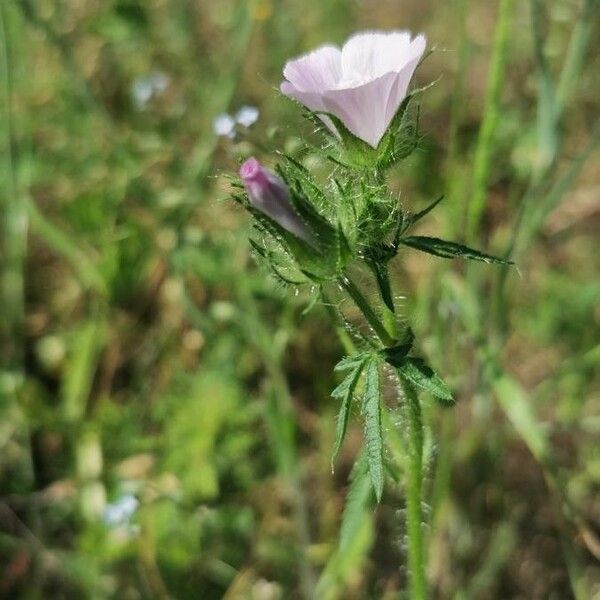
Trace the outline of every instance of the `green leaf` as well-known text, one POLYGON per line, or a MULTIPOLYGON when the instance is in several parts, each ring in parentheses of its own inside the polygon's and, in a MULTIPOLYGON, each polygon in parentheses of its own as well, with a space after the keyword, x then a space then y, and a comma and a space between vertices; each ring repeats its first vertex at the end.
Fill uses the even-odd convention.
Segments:
POLYGON ((303 310, 301 314, 301 316, 305 316, 310 313, 312 309, 316 306, 320 298, 320 293, 313 293, 313 294, 309 301, 307 305, 303 310))
POLYGON ((339 597, 341 590, 345 589, 356 573, 361 571, 363 565, 373 544, 374 532, 374 511, 375 499, 368 471, 367 461, 363 450, 355 463, 350 476, 350 483, 343 512, 338 543, 335 551, 329 559, 325 568, 321 574, 316 588, 315 597, 322 599, 329 599, 339 597))
POLYGON ((415 93, 411 93, 403 100, 384 135, 380 141, 377 148, 377 157, 378 165, 383 168, 389 167, 411 154, 416 147, 418 142, 418 138, 417 127, 412 128, 404 125, 407 109, 415 93))
POLYGON ((285 180, 297 179, 301 184, 304 192, 311 200, 313 205, 317 206, 330 205, 331 203, 326 194, 320 188, 310 172, 306 168, 306 167, 290 155, 281 152, 277 152, 287 161, 280 168, 285 174, 285 180))
POLYGON ((343 550, 350 544, 354 534, 359 528, 367 513, 369 513, 373 503, 372 487, 368 475, 368 465, 363 451, 359 456, 354 466, 350 475, 350 485, 342 518, 339 540, 339 549, 343 550))
POLYGON ((275 171, 284 178, 290 190, 290 200, 297 214, 317 237, 320 244, 326 247, 331 247, 335 242, 335 229, 319 211, 313 205, 310 200, 299 179, 292 179, 286 178, 283 170, 278 167, 275 171))
POLYGON ((383 437, 381 417, 380 397, 378 364, 376 360, 370 360, 366 367, 365 380, 362 403, 362 412, 364 419, 364 433, 370 477, 378 503, 382 497, 384 482, 383 445, 383 437))
POLYGON ((440 197, 426 207, 426 208, 419 212, 414 214, 410 214, 406 217, 402 227, 402 231, 406 231, 430 212, 444 199, 444 195, 441 195, 440 197))
POLYGON ((330 112, 322 111, 318 111, 314 114, 326 116, 331 120, 340 136, 346 149, 351 152, 353 158, 371 156, 375 153, 375 149, 366 142, 354 134, 348 129, 340 118, 330 112))
POLYGON ((363 360, 355 364, 341 383, 334 390, 331 395, 335 398, 342 401, 338 415, 336 431, 336 439, 331 461, 333 469, 333 464, 340 450, 346 435, 347 428, 353 396, 357 385, 366 362, 368 358, 363 358, 363 360))
POLYGON ((266 249, 257 242, 251 238, 249 238, 249 242, 252 248, 261 258, 266 259, 268 258, 268 253, 266 249))
MULTIPOLYGON (((288 268, 287 266, 281 263, 281 257, 279 257, 273 252, 268 250, 250 237, 249 242, 254 251, 264 260, 267 266, 278 281, 283 284, 297 287, 297 286, 305 284, 311 280, 307 278, 305 279, 294 278, 284 274, 284 269, 288 268)), ((296 274, 302 275, 301 271, 296 274)))
POLYGON ((345 266, 352 256, 352 252, 350 246, 341 226, 339 223, 336 232, 336 270, 341 273, 345 266))
MULTIPOLYGON (((255 220, 254 224, 257 229, 274 239, 291 259, 296 263, 298 270, 314 283, 320 283, 332 275, 332 269, 327 270, 327 263, 320 251, 307 242, 289 232, 262 212, 251 205, 246 200, 242 199, 245 208, 251 213, 255 220)), ((285 276, 275 267, 276 275, 285 281, 285 276)), ((271 254, 267 259, 271 262, 271 254)))
POLYGON ((401 375, 410 382, 428 391, 437 398, 443 401, 443 405, 453 405, 455 401, 449 389, 443 381, 434 370, 425 363, 423 359, 414 357, 406 357, 399 365, 395 365, 401 375))
POLYGON ((371 354, 367 352, 362 352, 362 353, 350 356, 345 357, 338 362, 334 368, 334 371, 342 371, 354 369, 359 364, 364 362, 371 354))
POLYGON ((515 264, 511 261, 502 259, 479 251, 457 243, 448 241, 433 237, 421 236, 413 236, 400 239, 400 243, 427 253, 444 258, 463 258, 480 261, 488 263, 493 263, 507 265, 515 264))
MULTIPOLYGON (((390 134, 394 134, 400 130, 402 125, 403 120, 409 105, 413 98, 416 92, 410 92, 404 99, 398 108, 387 130, 386 135, 390 134)), ((385 137, 381 140, 379 145, 379 149, 381 149, 385 143, 385 137)))
POLYGON ((81 420, 85 415, 88 405, 90 392, 104 343, 105 334, 100 320, 92 318, 73 333, 67 366, 62 382, 61 394, 63 415, 68 422, 75 422, 81 420))

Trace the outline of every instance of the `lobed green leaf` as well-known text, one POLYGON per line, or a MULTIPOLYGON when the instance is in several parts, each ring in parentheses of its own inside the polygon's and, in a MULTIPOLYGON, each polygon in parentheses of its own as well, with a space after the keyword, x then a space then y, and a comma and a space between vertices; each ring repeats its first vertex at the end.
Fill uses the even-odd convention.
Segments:
POLYGON ((335 388, 331 395, 335 398, 343 400, 338 415, 336 431, 336 439, 332 456, 332 465, 340 450, 346 435, 347 428, 353 396, 360 378, 361 374, 368 359, 366 357, 354 365, 342 382, 335 388))
POLYGON ((383 436, 381 416, 378 364, 376 360, 370 360, 366 366, 365 379, 362 402, 362 412, 364 419, 364 433, 369 471, 374 491, 378 502, 381 500, 384 483, 383 444, 383 436))

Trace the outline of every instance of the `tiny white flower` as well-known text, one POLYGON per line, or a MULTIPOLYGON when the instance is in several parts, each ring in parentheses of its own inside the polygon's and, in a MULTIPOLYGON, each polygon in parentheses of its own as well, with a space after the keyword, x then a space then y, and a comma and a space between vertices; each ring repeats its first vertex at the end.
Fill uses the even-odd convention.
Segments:
POLYGON ((240 108, 235 117, 236 122, 241 125, 245 127, 249 127, 254 124, 257 120, 259 116, 259 112, 258 108, 250 105, 245 105, 240 108))
POLYGON ((149 76, 149 80, 152 86, 154 93, 161 93, 165 91, 168 86, 169 82, 169 78, 165 73, 159 72, 154 72, 149 76))
POLYGON ((135 101, 138 106, 144 107, 152 97, 153 91, 151 83, 146 79, 139 79, 134 81, 132 87, 132 94, 135 101))
POLYGON ((167 74, 157 71, 155 71, 146 76, 136 79, 132 85, 132 95, 136 104, 141 108, 145 108, 146 104, 155 96, 165 91, 168 86, 170 80, 167 74))
POLYGON ((235 135, 235 122, 234 118, 230 115, 226 113, 223 113, 214 118, 213 123, 213 130, 215 135, 224 137, 233 138, 235 135))
POLYGON ((103 515, 103 520, 106 525, 111 526, 129 525, 129 521, 136 511, 139 505, 139 500, 134 496, 129 494, 123 496, 114 502, 107 505, 105 508, 103 515))

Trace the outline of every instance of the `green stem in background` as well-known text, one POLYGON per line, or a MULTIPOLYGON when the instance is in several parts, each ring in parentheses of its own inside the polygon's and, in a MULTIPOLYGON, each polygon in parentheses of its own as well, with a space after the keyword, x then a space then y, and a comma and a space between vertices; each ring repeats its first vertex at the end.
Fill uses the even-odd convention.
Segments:
POLYGON ((479 132, 474 158, 472 192, 468 207, 467 224, 468 240, 477 243, 479 236, 479 229, 485 209, 488 183, 491 169, 493 154, 493 140, 500 115, 500 101, 504 83, 509 44, 509 38, 513 0, 501 0, 498 14, 491 65, 486 94, 483 119, 479 132))
POLYGON ((0 193, 2 200, 3 225, 2 230, 3 241, 2 245, 3 265, 1 276, 2 320, 2 329, 4 340, 2 355, 5 364, 19 374, 22 369, 23 354, 24 292, 24 278, 23 274, 26 251, 27 229, 28 222, 22 196, 18 187, 14 151, 14 110, 12 97, 13 89, 13 79, 11 55, 11 22, 6 3, 1 3, 0 9, 0 153, 4 158, 0 164, 0 193))
POLYGON ((559 141, 557 127, 558 119, 556 107, 554 86, 550 69, 544 50, 545 35, 544 30, 544 2, 540 0, 531 0, 531 24, 534 53, 537 65, 537 77, 538 81, 536 122, 537 126, 537 155, 531 177, 531 186, 534 187, 541 182, 545 172, 556 160, 559 141))
POLYGON ((455 0, 448 6, 456 20, 452 22, 452 27, 456 29, 455 40, 454 44, 457 45, 457 64, 455 70, 455 83, 451 102, 448 147, 446 155, 446 168, 448 183, 448 208, 451 212, 451 218, 447 219, 445 226, 446 236, 451 239, 456 237, 456 232, 462 221, 463 200, 466 196, 466 177, 464 177, 465 169, 460 167, 463 163, 459 154, 459 132, 464 119, 465 107, 465 84, 470 43, 467 31, 467 17, 469 10, 469 0, 455 0))
POLYGON ((285 343, 273 344, 273 333, 264 326, 254 297, 245 278, 237 277, 236 293, 239 305, 244 307, 244 314, 240 324, 248 340, 257 350, 266 369, 270 385, 267 415, 268 423, 272 438, 273 451, 279 473, 288 483, 294 505, 294 515, 297 534, 302 549, 299 561, 299 578, 303 599, 312 600, 316 584, 316 577, 307 556, 307 552, 310 545, 310 534, 308 504, 302 480, 301 466, 296 445, 296 425, 295 412, 287 381, 281 363, 282 354, 285 348, 285 343))
POLYGON ((409 585, 411 600, 424 600, 427 596, 427 591, 425 571, 425 552, 422 525, 423 520, 422 505, 423 481, 423 442, 424 436, 421 409, 418 396, 411 384, 406 381, 398 374, 400 384, 404 397, 405 418, 408 431, 408 457, 406 474, 407 478, 406 493, 406 515, 408 543, 409 585))
MULTIPOLYGON (((538 154, 541 158, 538 167, 533 171, 528 189, 521 202, 504 258, 518 257, 521 252, 538 234, 550 212, 556 207, 579 173, 588 158, 598 147, 600 128, 595 127, 588 145, 571 163, 565 172, 548 192, 547 182, 556 166, 562 141, 559 127, 566 105, 567 98, 573 93, 575 82, 581 71, 585 54, 589 45, 593 5, 598 4, 598 0, 585 0, 581 13, 571 35, 567 54, 556 91, 553 85, 552 78, 543 50, 545 40, 542 28, 543 11, 544 7, 540 0, 531 0, 531 16, 534 47, 537 64, 539 84, 537 113, 538 129, 538 154)), ((503 268, 498 271, 495 294, 495 310, 496 330, 502 330, 507 320, 507 302, 505 288, 508 270, 503 268)))
POLYGON ((556 94, 556 110, 559 118, 563 111, 567 100, 572 94, 581 71, 591 36, 594 21, 593 17, 597 12, 600 7, 600 2, 597 0, 585 0, 581 12, 580 16, 570 39, 566 57, 560 77, 556 94))
POLYGON ((263 356, 272 387, 271 392, 271 427, 276 430, 275 434, 278 438, 277 443, 278 448, 283 450, 280 465, 280 472, 287 479, 292 490, 295 506, 294 515, 297 532, 302 549, 302 554, 299 561, 300 581, 303 597, 309 600, 313 598, 316 585, 316 577, 306 554, 310 544, 310 534, 308 504, 304 490, 299 458, 296 446, 295 435, 296 431, 292 400, 290 396, 287 382, 281 370, 280 361, 268 357, 266 352, 263 356))
POLYGON ((342 286, 348 293, 356 305, 360 310, 369 324, 385 346, 393 346, 394 340, 390 335, 385 327, 357 286, 345 275, 340 278, 340 282, 342 286))

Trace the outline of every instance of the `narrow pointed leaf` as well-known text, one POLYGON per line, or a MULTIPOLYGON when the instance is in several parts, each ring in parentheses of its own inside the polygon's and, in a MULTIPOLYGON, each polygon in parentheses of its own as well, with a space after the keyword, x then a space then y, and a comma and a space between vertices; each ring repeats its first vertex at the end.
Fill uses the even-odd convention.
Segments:
POLYGON ((339 544, 340 550, 344 550, 351 542, 352 538, 360 527, 361 523, 371 511, 374 499, 368 470, 367 460, 363 451, 358 458, 352 470, 350 477, 350 487, 347 496, 340 529, 339 544))
POLYGON ((334 368, 335 371, 342 371, 354 369, 360 364, 363 363, 369 354, 364 352, 359 354, 342 358, 336 365, 334 368))
POLYGON ((407 230, 424 217, 430 212, 444 199, 444 195, 442 195, 426 207, 426 208, 419 212, 414 214, 409 214, 405 219, 403 226, 403 231, 407 230))
POLYGON ((278 153, 287 161, 282 168, 287 176, 288 172, 291 177, 286 176, 285 179, 293 178, 300 181, 306 194, 315 200, 314 204, 326 205, 330 203, 326 195, 316 182, 311 173, 307 170, 305 166, 290 155, 283 153, 278 153))
POLYGON ((366 367, 362 406, 362 412, 364 419, 364 433, 370 477, 378 503, 382 497, 384 482, 383 445, 383 437, 381 417, 378 363, 371 359, 366 367))
POLYGON ((317 304, 320 298, 320 293, 314 293, 310 299, 310 300, 307 305, 304 309, 300 315, 305 316, 311 312, 312 310, 317 304))
POLYGON ((265 259, 269 258, 268 257, 268 253, 266 249, 257 242, 251 238, 249 238, 249 242, 254 251, 260 256, 265 259))
POLYGON ((332 392, 332 396, 342 401, 338 415, 336 431, 336 440, 331 461, 332 466, 340 450, 346 435, 347 427, 351 409, 352 399, 362 372, 365 365, 366 359, 362 359, 348 374, 337 388, 332 392))
POLYGON ((507 265, 515 264, 511 261, 502 259, 479 251, 457 243, 439 239, 439 238, 423 236, 411 236, 400 239, 400 243, 433 255, 445 258, 463 258, 485 262, 507 265))

